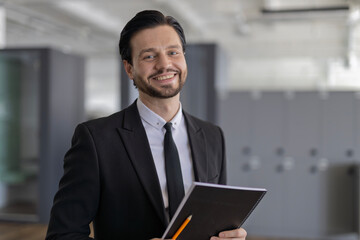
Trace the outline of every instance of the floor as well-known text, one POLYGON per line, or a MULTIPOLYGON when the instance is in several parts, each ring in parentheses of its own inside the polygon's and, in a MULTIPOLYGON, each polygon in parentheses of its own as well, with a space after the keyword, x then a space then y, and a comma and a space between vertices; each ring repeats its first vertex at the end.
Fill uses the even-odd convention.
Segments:
POLYGON ((0 222, 0 240, 44 240, 45 238, 47 226, 46 225, 36 224, 24 224, 14 223, 0 222))
MULTIPOLYGON (((46 234, 47 226, 42 224, 17 223, 5 222, 0 222, 0 240, 44 240, 46 234)), ((247 240, 274 240, 276 239, 262 238, 248 237, 247 240)), ((287 239, 283 239, 281 240, 285 240, 287 239)))

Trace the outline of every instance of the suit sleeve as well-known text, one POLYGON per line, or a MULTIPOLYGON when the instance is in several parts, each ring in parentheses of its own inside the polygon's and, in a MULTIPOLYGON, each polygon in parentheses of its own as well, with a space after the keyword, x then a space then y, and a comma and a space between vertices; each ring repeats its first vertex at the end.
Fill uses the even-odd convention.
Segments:
POLYGON ((219 184, 224 184, 224 186, 227 182, 227 178, 226 161, 226 155, 225 140, 223 132, 221 128, 219 128, 221 139, 221 149, 222 153, 221 164, 221 171, 220 173, 219 184))
POLYGON ((100 189, 99 176, 98 158, 94 141, 88 128, 84 124, 79 124, 76 129, 72 141, 72 145, 70 149, 66 154, 64 160, 64 174, 59 183, 59 189, 55 196, 51 213, 46 240, 88 240, 90 232, 89 224, 93 219, 96 214, 98 206, 100 189))

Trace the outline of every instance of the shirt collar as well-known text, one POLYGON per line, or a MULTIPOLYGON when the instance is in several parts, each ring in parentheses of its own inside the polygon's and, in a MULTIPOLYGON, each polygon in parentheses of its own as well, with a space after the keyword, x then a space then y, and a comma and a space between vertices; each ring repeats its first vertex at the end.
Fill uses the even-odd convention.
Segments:
MULTIPOLYGON (((150 109, 138 98, 137 101, 137 106, 141 119, 157 129, 162 129, 166 122, 163 118, 154 112, 150 109)), ((182 106, 180 102, 180 106, 178 111, 174 117, 170 122, 172 123, 172 127, 175 129, 179 127, 182 120, 183 113, 182 112, 182 106)))

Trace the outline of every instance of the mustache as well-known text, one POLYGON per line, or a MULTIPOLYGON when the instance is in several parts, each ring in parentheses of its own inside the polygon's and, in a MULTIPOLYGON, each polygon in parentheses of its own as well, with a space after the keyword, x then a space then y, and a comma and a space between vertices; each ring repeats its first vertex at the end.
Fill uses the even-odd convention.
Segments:
POLYGON ((166 70, 160 70, 155 73, 151 74, 149 77, 149 79, 161 74, 166 73, 164 72, 169 73, 178 73, 179 75, 180 71, 178 70, 172 69, 168 69, 166 70))

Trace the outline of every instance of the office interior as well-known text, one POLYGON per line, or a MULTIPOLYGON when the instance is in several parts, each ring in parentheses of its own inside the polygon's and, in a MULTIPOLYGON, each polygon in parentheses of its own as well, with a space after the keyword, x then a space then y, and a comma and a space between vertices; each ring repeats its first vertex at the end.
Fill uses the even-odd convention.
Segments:
MULTIPOLYGON (((70 144, 75 126, 82 121, 108 115, 130 105, 137 98, 137 91, 125 74, 118 51, 119 34, 125 23, 139 11, 146 9, 156 9, 179 20, 185 31, 187 42, 186 56, 189 72, 187 81, 181 96, 183 107, 192 114, 221 126, 225 135, 227 151, 228 185, 266 188, 268 193, 244 224, 249 239, 320 239, 347 240, 360 239, 360 182, 359 173, 360 151, 360 0, 94 0, 0 0, 0 224, 15 223, 25 226, 32 224, 46 224, 62 170, 63 157, 70 144)), ((1 232, 5 228, 0 228, 0 240, 8 240, 1 232)))

